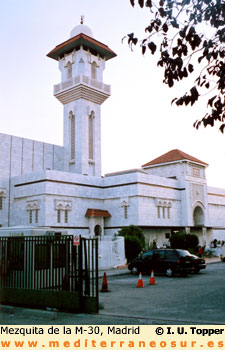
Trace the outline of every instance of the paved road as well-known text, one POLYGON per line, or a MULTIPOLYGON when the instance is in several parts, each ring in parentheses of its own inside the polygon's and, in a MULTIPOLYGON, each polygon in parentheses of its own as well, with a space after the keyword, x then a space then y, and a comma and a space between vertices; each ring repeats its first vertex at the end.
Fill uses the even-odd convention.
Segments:
POLYGON ((136 288, 138 277, 130 274, 108 277, 108 285, 111 292, 107 293, 100 293, 100 303, 104 305, 98 315, 85 315, 81 314, 77 315, 58 312, 50 312, 44 311, 14 308, 10 314, 8 309, 2 310, 7 312, 0 313, 0 323, 3 324, 64 324, 120 324, 214 324, 225 324, 225 263, 209 264, 206 270, 197 275, 190 275, 187 277, 175 277, 169 278, 161 276, 155 276, 157 285, 153 286, 148 285, 149 280, 149 276, 143 276, 144 288, 136 288))
POLYGON ((113 277, 109 278, 108 285, 112 293, 105 293, 100 295, 100 300, 104 305, 104 310, 101 311, 102 314, 129 316, 151 320, 155 322, 172 322, 176 325, 176 322, 201 323, 213 324, 214 323, 220 323, 225 324, 225 263, 209 264, 206 270, 202 271, 198 274, 189 275, 186 277, 175 277, 169 278, 162 276, 154 276, 158 285, 152 286, 149 285, 149 276, 143 276, 144 288, 136 288, 137 281, 138 277, 130 275, 113 277))

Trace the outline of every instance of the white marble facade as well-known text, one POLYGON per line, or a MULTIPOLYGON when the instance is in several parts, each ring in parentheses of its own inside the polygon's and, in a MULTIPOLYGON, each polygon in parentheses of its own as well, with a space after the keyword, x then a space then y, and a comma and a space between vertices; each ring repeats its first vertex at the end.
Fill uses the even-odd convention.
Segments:
POLYGON ((82 24, 73 29, 69 39, 52 50, 47 56, 58 61, 61 74, 61 82, 54 87, 54 96, 64 105, 64 143, 62 147, 0 133, 0 235, 41 234, 51 231, 87 236, 100 236, 100 249, 102 261, 99 266, 106 267, 120 265, 125 262, 123 240, 114 238, 121 227, 131 225, 138 225, 144 230, 147 245, 156 240, 159 247, 167 243, 170 235, 175 231, 184 231, 198 234, 201 243, 208 247, 212 239, 225 240, 225 189, 208 187, 205 172, 207 164, 178 150, 173 150, 158 158, 144 165, 140 168, 101 176, 101 105, 110 95, 110 86, 103 83, 103 71, 108 60, 116 56, 114 52, 105 45, 94 39, 92 31, 86 26, 82 24))

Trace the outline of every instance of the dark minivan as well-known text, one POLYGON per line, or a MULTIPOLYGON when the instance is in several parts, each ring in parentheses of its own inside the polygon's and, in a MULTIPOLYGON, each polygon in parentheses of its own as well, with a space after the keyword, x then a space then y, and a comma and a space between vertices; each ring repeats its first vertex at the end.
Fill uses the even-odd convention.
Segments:
POLYGON ((155 250, 150 250, 143 253, 131 261, 128 265, 128 269, 134 274, 141 272, 150 274, 152 270, 156 273, 160 273, 165 274, 169 277, 173 275, 178 274, 185 276, 189 273, 193 272, 194 267, 193 263, 193 259, 188 251, 179 249, 153 249, 155 250))

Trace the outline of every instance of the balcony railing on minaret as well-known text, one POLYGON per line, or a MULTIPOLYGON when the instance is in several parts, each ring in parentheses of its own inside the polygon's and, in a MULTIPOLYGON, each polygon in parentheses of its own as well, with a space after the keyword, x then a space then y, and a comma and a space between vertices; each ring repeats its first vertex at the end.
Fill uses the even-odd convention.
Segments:
POLYGON ((87 76, 81 75, 80 75, 73 78, 67 80, 59 84, 55 85, 54 86, 54 95, 56 95, 70 88, 72 88, 78 85, 82 84, 92 88, 97 89, 102 92, 107 93, 105 94, 111 95, 111 86, 91 78, 87 76))

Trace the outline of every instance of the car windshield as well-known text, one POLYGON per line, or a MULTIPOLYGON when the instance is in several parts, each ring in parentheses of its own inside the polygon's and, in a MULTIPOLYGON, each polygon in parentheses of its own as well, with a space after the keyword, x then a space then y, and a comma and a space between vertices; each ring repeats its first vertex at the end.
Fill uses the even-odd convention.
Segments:
POLYGON ((178 250, 177 249, 179 256, 191 256, 191 254, 186 250, 178 250))

